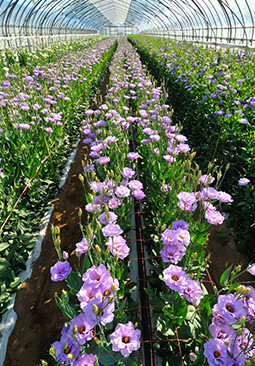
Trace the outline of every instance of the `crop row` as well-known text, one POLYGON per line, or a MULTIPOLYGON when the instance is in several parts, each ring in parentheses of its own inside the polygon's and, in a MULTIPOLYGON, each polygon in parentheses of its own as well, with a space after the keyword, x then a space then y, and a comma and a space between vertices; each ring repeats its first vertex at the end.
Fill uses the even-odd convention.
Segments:
POLYGON ((164 82, 168 95, 168 101, 174 108, 173 120, 182 124, 184 133, 188 136, 191 145, 197 152, 196 160, 201 168, 205 168, 210 162, 223 169, 225 177, 221 187, 230 193, 235 203, 223 209, 230 214, 229 224, 233 230, 239 251, 248 251, 253 258, 255 254, 253 242, 255 231, 254 223, 255 219, 254 209, 255 195, 254 189, 255 167, 255 154, 254 139, 255 135, 254 120, 254 53, 238 52, 228 50, 211 48, 183 42, 176 42, 163 39, 131 36, 132 43, 137 47, 142 59, 156 78, 164 82))
POLYGON ((1 173, 0 190, 1 195, 0 210, 0 233, 1 237, 0 250, 0 316, 4 313, 11 294, 20 283, 19 274, 25 267, 30 250, 34 247, 37 237, 35 233, 51 199, 56 192, 62 168, 67 160, 67 156, 80 133, 81 119, 81 111, 88 108, 92 101, 115 47, 115 43, 111 40, 96 39, 58 46, 52 49, 42 49, 32 54, 27 54, 26 60, 21 61, 20 50, 17 61, 14 54, 9 51, 1 61, 5 66, 1 70, 0 93, 0 169, 1 173))
MULTIPOLYGON (((61 251, 60 231, 57 227, 52 229, 54 242, 59 258, 58 262, 51 268, 52 281, 66 281, 71 291, 62 291, 61 296, 56 295, 57 303, 67 319, 62 331, 60 340, 53 343, 50 353, 59 364, 80 365, 85 363, 93 365, 137 365, 129 356, 140 347, 139 339, 145 337, 132 321, 137 316, 131 310, 140 306, 134 303, 130 294, 136 285, 130 281, 129 260, 128 255, 134 244, 127 241, 130 228, 130 212, 133 200, 143 200, 144 226, 143 235, 150 241, 147 250, 149 254, 150 273, 147 278, 148 282, 147 293, 150 299, 153 327, 152 341, 156 352, 161 358, 162 365, 230 365, 252 362, 255 342, 253 338, 255 290, 239 284, 237 278, 241 272, 241 267, 227 269, 222 275, 220 290, 212 284, 213 295, 208 293, 204 284, 208 262, 205 253, 208 230, 211 224, 216 225, 222 223, 224 218, 220 211, 221 204, 233 202, 230 195, 218 189, 221 176, 214 168, 204 174, 200 171, 184 135, 180 133, 180 127, 172 122, 172 110, 165 102, 166 96, 162 89, 156 86, 148 75, 137 54, 127 42, 120 44, 110 68, 111 76, 106 101, 96 110, 87 110, 83 132, 86 136, 83 142, 90 145, 89 159, 84 165, 84 176, 79 176, 82 182, 88 181, 90 188, 85 209, 89 214, 87 223, 80 222, 81 240, 76 246, 77 265, 73 271, 69 263, 69 254, 61 251), (215 181, 214 188, 210 186, 215 181)), ((254 265, 247 269, 254 274, 254 265)))

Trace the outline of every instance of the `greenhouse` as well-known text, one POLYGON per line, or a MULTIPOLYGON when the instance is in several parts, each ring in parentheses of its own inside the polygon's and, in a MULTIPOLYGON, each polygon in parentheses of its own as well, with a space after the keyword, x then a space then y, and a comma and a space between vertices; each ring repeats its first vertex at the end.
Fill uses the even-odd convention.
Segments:
POLYGON ((0 366, 250 366, 255 365, 255 56, 255 0, 0 0, 0 194, 0 366))

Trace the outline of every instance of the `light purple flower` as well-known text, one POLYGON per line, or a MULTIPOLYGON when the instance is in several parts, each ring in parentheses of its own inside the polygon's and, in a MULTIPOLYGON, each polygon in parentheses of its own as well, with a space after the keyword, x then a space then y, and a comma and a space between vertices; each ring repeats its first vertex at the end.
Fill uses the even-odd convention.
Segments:
POLYGON ((100 165, 104 165, 108 163, 109 161, 110 163, 110 157, 104 156, 99 158, 98 157, 97 161, 100 165))
POLYGON ((254 263, 250 265, 247 270, 250 274, 255 275, 255 263, 254 263))
POLYGON ((66 334, 63 334, 59 342, 57 341, 52 344, 52 346, 55 350, 55 356, 61 364, 63 363, 69 365, 74 365, 75 363, 76 358, 79 354, 81 350, 76 344, 74 340, 66 334), (68 358, 68 354, 72 354, 73 357, 70 361, 68 358))
POLYGON ((17 129, 28 130, 31 126, 29 124, 25 123, 18 123, 20 124, 15 124, 15 128, 17 129))
POLYGON ((113 212, 107 212, 109 213, 103 212, 99 217, 100 223, 102 223, 104 225, 108 224, 112 224, 116 223, 118 216, 113 212))
POLYGON ((185 254, 186 250, 186 249, 183 245, 167 244, 161 249, 160 254, 162 258, 163 262, 170 262, 176 264, 182 259, 185 254))
POLYGON ((167 286, 171 289, 178 292, 182 293, 185 289, 187 282, 187 277, 185 272, 181 267, 173 265, 171 265, 163 271, 163 279, 167 286))
POLYGON ((234 341, 236 336, 236 333, 232 327, 228 324, 227 323, 223 324, 218 324, 213 322, 209 327, 209 330, 211 334, 213 337, 223 341, 224 343, 226 340, 230 340, 232 345, 232 341, 234 341))
POLYGON ((183 210, 188 211, 186 212, 194 211, 196 211, 195 210, 197 206, 197 200, 195 194, 192 192, 182 192, 178 194, 177 197, 179 200, 178 206, 183 210))
POLYGON ((131 188, 133 190, 141 190, 143 189, 143 185, 140 181, 136 180, 133 180, 128 183, 129 188, 131 188))
POLYGON ((202 175, 198 180, 198 183, 203 183, 201 184, 207 185, 213 183, 213 181, 216 179, 213 177, 211 177, 205 174, 206 175, 202 175))
POLYGON ((241 186, 245 186, 251 181, 249 179, 245 178, 240 178, 238 181, 238 185, 241 186))
POLYGON ((106 237, 114 237, 122 234, 123 232, 119 225, 109 224, 108 225, 102 228, 103 235, 106 237))
POLYGON ((69 276, 69 275, 72 271, 72 269, 69 263, 70 262, 65 261, 63 262, 57 262, 50 270, 51 276, 51 280, 55 282, 60 281, 61 281, 69 276))
POLYGON ((246 316, 246 312, 241 301, 235 298, 236 297, 232 294, 228 294, 230 295, 219 295, 218 299, 218 303, 212 308, 212 312, 214 316, 215 316, 219 315, 225 319, 225 321, 231 324, 236 323, 238 319, 242 317, 242 316, 246 316))
POLYGON ((82 279, 86 287, 99 288, 103 282, 104 283, 110 276, 111 278, 111 274, 110 273, 103 264, 100 264, 97 268, 95 265, 91 267, 83 274, 82 279))
POLYGON ((45 128, 45 131, 48 133, 52 133, 53 132, 52 128, 48 127, 49 128, 45 128))
POLYGON ((75 364, 75 366, 99 366, 101 365, 97 362, 95 365, 96 359, 97 361, 97 356, 92 354, 88 354, 84 353, 86 354, 82 354, 77 360, 75 364))
POLYGON ((76 246, 76 255, 77 257, 81 256, 81 255, 86 253, 88 250, 88 243, 86 239, 84 238, 82 238, 81 242, 79 242, 75 244, 76 246))
POLYGON ((138 329, 136 329, 131 321, 130 320, 127 324, 123 324, 119 323, 116 328, 114 332, 110 335, 110 340, 112 344, 112 349, 116 352, 120 352, 124 357, 128 357, 132 352, 138 350, 140 347, 140 343, 141 331, 138 329))
POLYGON ((188 230, 189 224, 186 222, 180 219, 181 220, 178 220, 172 223, 171 228, 171 230, 176 230, 180 228, 184 230, 188 230))
POLYGON ((204 354, 207 359, 209 366, 233 366, 234 364, 234 360, 228 355, 227 350, 227 346, 220 340, 211 338, 208 342, 204 344, 204 354))
POLYGON ((119 236, 111 237, 110 237, 106 243, 106 244, 114 256, 119 255, 117 256, 121 259, 123 259, 128 256, 129 252, 130 252, 130 248, 127 246, 126 241, 121 235, 117 235, 119 236))
POLYGON ((128 153, 127 154, 127 158, 131 160, 135 160, 139 158, 139 157, 138 153, 134 152, 130 152, 128 153))
POLYGON ((135 170, 134 172, 131 168, 125 167, 121 173, 124 178, 132 178, 133 176, 134 174, 135 176, 135 170))
POLYGON ((88 322, 86 317, 84 313, 81 313, 76 317, 71 320, 69 329, 68 334, 69 332, 70 337, 72 337, 74 327, 76 326, 77 328, 77 332, 75 335, 75 339, 78 343, 82 345, 87 341, 91 340, 93 337, 93 331, 92 333, 93 326, 88 322))
POLYGON ((130 194, 130 189, 123 185, 121 185, 115 190, 115 194, 119 197, 121 198, 128 197, 130 194))
POLYGON ((219 191, 218 194, 218 199, 221 203, 222 202, 226 203, 233 202, 233 198, 232 200, 231 195, 225 192, 221 191, 219 191))
POLYGON ((121 205, 121 201, 119 199, 111 198, 109 201, 109 207, 110 209, 114 209, 118 208, 119 205, 121 205))
POLYGON ((224 217, 219 211, 212 209, 208 208, 205 212, 205 217, 208 223, 215 225, 222 224, 225 218, 224 217))
POLYGON ((204 294, 198 281, 187 278, 187 282, 184 290, 182 294, 184 298, 185 298, 190 302, 197 306, 199 305, 200 301, 204 296, 204 294))
POLYGON ((134 190, 133 192, 133 196, 137 199, 142 199, 146 197, 145 193, 141 190, 134 190))
POLYGON ((215 189, 211 187, 205 187, 207 188, 203 188, 202 193, 202 195, 204 199, 208 199, 217 200, 218 198, 218 191, 215 189))

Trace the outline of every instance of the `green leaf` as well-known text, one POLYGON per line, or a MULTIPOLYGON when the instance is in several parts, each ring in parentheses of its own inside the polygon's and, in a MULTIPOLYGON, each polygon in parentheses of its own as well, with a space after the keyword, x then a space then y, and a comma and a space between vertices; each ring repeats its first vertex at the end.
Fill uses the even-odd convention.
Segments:
POLYGON ((4 279, 8 270, 9 266, 10 268, 10 263, 4 258, 0 258, 0 278, 3 278, 4 279))
POLYGON ((10 243, 0 243, 0 251, 2 251, 9 247, 10 245, 10 243))
POLYGON ((225 287, 227 285, 230 273, 232 269, 232 264, 222 275, 220 279, 220 282, 221 286, 225 287))

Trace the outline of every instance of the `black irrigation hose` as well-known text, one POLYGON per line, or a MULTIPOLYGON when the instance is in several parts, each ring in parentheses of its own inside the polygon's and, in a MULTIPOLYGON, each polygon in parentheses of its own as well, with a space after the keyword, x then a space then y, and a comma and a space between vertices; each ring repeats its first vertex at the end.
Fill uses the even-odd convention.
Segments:
MULTIPOLYGON (((137 261, 138 265, 139 287, 140 300, 141 310, 142 326, 143 336, 144 356, 145 366, 154 366, 153 348, 152 339, 152 330, 150 312, 150 307, 149 300, 148 296, 146 292, 147 285, 146 272, 145 262, 144 247, 144 243, 142 231, 141 211, 140 202, 139 200, 135 200, 134 208, 135 220, 136 239, 137 255, 138 259, 137 261)), ((130 151, 135 151, 135 142, 133 138, 133 132, 132 137, 129 144, 130 146, 130 151)))

